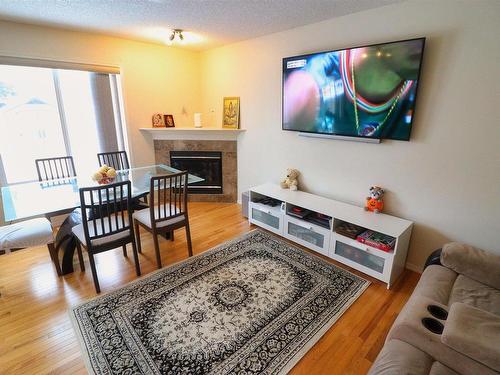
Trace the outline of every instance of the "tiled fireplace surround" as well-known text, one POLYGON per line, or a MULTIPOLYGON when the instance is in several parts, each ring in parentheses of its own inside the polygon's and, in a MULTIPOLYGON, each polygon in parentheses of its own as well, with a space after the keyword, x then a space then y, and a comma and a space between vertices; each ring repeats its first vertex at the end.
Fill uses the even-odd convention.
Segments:
POLYGON ((190 194, 189 201, 231 202, 237 202, 237 141, 231 140, 154 140, 155 160, 157 164, 163 164, 170 165, 170 151, 220 151, 222 154, 223 194, 190 194))

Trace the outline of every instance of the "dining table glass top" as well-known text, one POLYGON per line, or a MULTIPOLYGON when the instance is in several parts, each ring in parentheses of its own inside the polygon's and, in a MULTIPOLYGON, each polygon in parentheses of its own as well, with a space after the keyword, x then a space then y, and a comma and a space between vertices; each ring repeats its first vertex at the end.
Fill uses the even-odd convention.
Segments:
MULTIPOLYGON (((91 177, 80 176, 76 177, 39 182, 31 182, 9 185, 1 188, 1 195, 3 204, 4 218, 5 222, 37 216, 67 211, 80 206, 79 189, 85 187, 97 186, 99 182, 93 181, 91 177)), ((131 184, 131 194, 133 198, 146 194, 150 188, 150 180, 152 176, 173 174, 181 171, 163 164, 134 168, 123 170, 118 170, 114 182, 130 180, 131 184)), ((204 181, 199 177, 189 173, 188 184, 204 181)))

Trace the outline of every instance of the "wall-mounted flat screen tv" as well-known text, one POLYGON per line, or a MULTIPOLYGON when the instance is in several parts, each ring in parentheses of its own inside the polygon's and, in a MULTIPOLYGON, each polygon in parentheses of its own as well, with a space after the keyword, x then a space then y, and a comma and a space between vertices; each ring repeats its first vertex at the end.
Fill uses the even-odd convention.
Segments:
POLYGON ((382 139, 409 140, 415 111, 415 104, 425 41, 425 38, 407 40, 285 58, 283 60, 282 101, 282 128, 286 130, 333 135, 382 139))

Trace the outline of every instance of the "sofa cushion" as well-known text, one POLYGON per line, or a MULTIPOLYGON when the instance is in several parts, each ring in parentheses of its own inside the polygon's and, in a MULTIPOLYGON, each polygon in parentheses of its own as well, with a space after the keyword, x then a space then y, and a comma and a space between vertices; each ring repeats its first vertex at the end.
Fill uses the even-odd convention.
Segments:
MULTIPOLYGON (((466 374, 497 374, 492 369, 449 347, 441 342, 441 334, 430 332, 422 323, 422 319, 432 317, 427 308, 431 304, 447 309, 446 305, 438 303, 431 299, 419 296, 412 295, 397 318, 388 335, 388 340, 397 340, 404 341, 429 355, 438 361, 455 371, 466 374)), ((446 325, 445 321, 441 320, 442 325, 446 325)))
MULTIPOLYGON (((397 340, 390 340, 385 344, 368 373, 370 375, 427 375, 431 370, 433 363, 433 359, 426 353, 403 341, 397 340)), ((435 373, 435 375, 441 375, 441 373, 435 373)))
POLYGON ((459 374, 448 367, 437 361, 434 361, 432 365, 429 375, 459 375, 459 374))
POLYGON ((495 315, 476 308, 463 303, 454 303, 451 307, 449 313, 441 339, 443 343, 455 350, 497 371, 500 371, 500 316, 495 315))
POLYGON ((497 315, 500 315, 500 290, 493 288, 462 275, 458 275, 452 289, 448 304, 451 305, 457 302, 461 302, 466 304, 497 315))
POLYGON ((437 265, 431 265, 425 269, 412 295, 413 296, 420 296, 425 297, 442 304, 447 305, 448 303, 449 297, 452 291, 457 275, 453 270, 437 265))
POLYGON ((500 290, 500 256, 468 245, 457 243, 449 243, 443 246, 441 257, 441 263, 446 267, 477 281, 500 290))

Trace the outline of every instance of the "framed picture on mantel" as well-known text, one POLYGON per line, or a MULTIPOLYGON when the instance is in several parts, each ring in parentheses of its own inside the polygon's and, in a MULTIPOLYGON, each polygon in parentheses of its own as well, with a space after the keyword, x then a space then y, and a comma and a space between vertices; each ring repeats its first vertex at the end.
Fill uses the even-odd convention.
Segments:
POLYGON ((155 128, 161 127, 165 127, 165 124, 163 115, 160 113, 155 113, 152 117, 152 126, 155 128))
POLYGON ((165 126, 168 127, 175 127, 175 124, 173 116, 174 115, 166 114, 164 117, 165 126))
POLYGON ((223 102, 223 122, 222 127, 224 128, 239 129, 240 123, 240 97, 224 97, 223 102))

